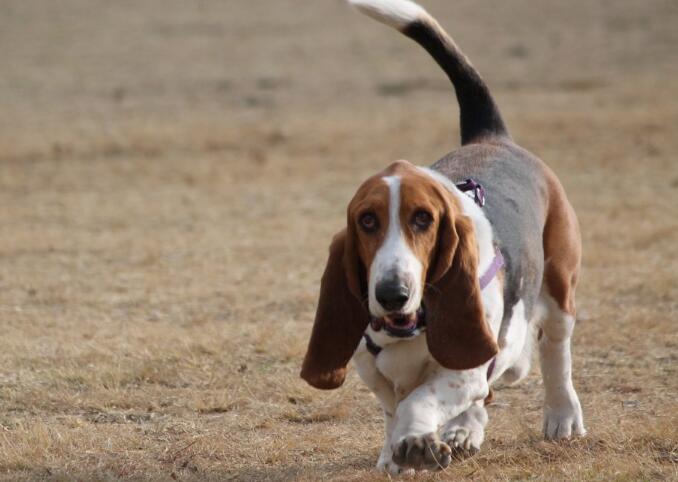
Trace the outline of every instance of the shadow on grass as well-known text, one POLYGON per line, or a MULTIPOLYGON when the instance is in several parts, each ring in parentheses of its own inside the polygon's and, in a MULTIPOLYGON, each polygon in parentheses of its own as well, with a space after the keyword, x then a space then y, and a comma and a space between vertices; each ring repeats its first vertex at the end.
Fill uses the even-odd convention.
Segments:
POLYGON ((347 456, 337 461, 330 462, 304 463, 300 459, 300 463, 284 464, 274 466, 245 468, 226 472, 225 476, 227 480, 267 481, 298 480, 314 480, 333 479, 349 471, 355 473, 364 472, 365 477, 371 480, 379 474, 373 470, 378 456, 371 454, 357 454, 353 456, 347 456))

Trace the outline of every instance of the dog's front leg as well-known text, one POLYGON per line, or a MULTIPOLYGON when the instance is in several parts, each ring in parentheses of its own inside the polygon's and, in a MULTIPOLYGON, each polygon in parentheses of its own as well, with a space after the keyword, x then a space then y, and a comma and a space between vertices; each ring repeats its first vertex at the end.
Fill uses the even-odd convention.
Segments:
POLYGON ((390 441, 392 436, 394 425, 394 416, 385 410, 384 411, 384 421, 385 435, 384 444, 377 463, 377 469, 392 475, 410 475, 414 473, 414 469, 400 466, 393 461, 393 452, 390 441))
POLYGON ((450 446, 455 456, 459 458, 472 455, 478 452, 484 440, 484 430, 488 420, 488 416, 483 401, 479 400, 472 404, 470 408, 461 414, 447 422, 444 426, 442 432, 441 439, 450 446))
POLYGON ((440 439, 438 431, 441 426, 468 409, 474 401, 485 398, 489 391, 485 369, 481 367, 472 370, 458 371, 439 369, 398 404, 395 415, 395 423, 391 439, 391 446, 393 453, 393 461, 400 466, 430 470, 447 467, 452 458, 452 451, 449 445, 440 439))
POLYGON ((396 407, 396 400, 393 385, 377 370, 375 357, 366 350, 363 341, 355 354, 353 360, 358 373, 361 378, 378 399, 382 407, 384 414, 384 430, 385 434, 383 447, 379 456, 376 466, 378 470, 393 475, 407 475, 414 470, 401 467, 392 460, 393 451, 390 443, 394 426, 395 413, 396 407))

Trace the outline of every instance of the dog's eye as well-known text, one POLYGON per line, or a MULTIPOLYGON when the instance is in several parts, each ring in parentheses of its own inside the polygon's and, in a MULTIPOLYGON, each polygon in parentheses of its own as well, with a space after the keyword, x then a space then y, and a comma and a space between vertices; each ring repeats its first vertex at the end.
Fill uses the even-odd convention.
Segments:
POLYGON ((361 228, 367 232, 371 232, 375 231, 378 227, 379 223, 377 217, 372 213, 365 213, 360 216, 359 221, 361 228))
POLYGON ((420 231, 426 231, 431 224, 433 220, 432 216, 428 212, 421 210, 414 213, 413 220, 413 224, 415 228, 420 231))

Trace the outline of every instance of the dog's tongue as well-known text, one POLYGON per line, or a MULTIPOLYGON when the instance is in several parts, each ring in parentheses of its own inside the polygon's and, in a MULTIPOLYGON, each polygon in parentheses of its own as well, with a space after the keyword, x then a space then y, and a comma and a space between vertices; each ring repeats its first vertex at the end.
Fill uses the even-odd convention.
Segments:
POLYGON ((417 325, 417 314, 413 313, 409 315, 385 316, 384 319, 385 324, 391 327, 398 329, 409 329, 417 325))

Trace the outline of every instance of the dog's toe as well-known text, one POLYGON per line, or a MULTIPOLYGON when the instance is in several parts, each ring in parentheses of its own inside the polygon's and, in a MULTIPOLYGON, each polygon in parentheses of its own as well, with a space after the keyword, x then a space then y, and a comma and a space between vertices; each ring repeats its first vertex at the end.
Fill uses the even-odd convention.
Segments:
POLYGON ((378 470, 387 474, 397 476, 405 476, 412 475, 416 472, 414 469, 400 466, 389 458, 380 459, 377 464, 377 470, 378 470))
POLYGON ((483 441, 484 433, 482 430, 473 430, 466 427, 457 427, 446 432, 442 438, 452 449, 452 455, 456 458, 463 458, 471 456, 479 452, 481 446, 483 441))
POLYGON ((566 439, 572 436, 580 436, 586 433, 583 423, 580 405, 577 400, 576 403, 555 409, 547 408, 544 415, 544 435, 547 440, 551 440, 566 439))
POLYGON ((425 469, 433 470, 447 467, 451 461, 452 451, 449 445, 441 441, 436 433, 430 433, 422 436, 410 436, 402 438, 393 448, 393 460, 398 464, 405 467, 409 467, 420 470, 425 469))

